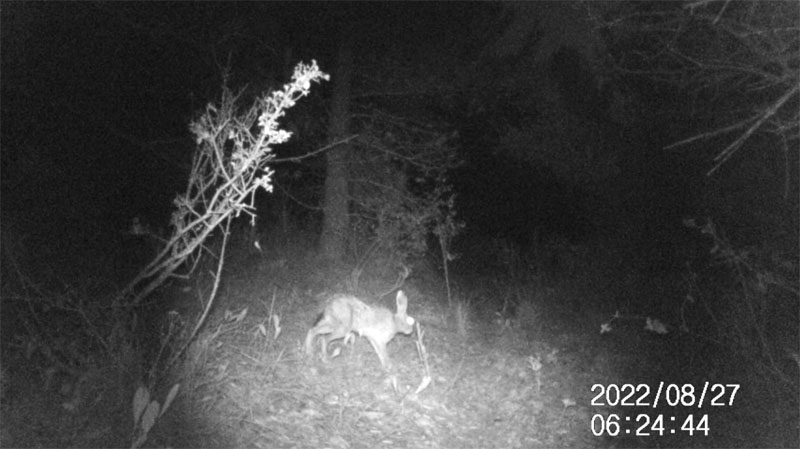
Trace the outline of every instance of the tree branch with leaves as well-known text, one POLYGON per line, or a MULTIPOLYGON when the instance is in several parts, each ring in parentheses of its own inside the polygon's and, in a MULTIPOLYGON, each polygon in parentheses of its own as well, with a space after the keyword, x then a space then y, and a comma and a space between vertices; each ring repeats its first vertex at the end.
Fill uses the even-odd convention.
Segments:
POLYGON ((291 133, 279 128, 279 121, 296 102, 309 93, 311 83, 329 79, 312 60, 311 65, 300 64, 296 67, 291 83, 256 100, 245 112, 240 112, 238 103, 242 92, 235 94, 225 85, 219 105, 209 104, 201 117, 191 123, 190 129, 195 136, 197 145, 185 191, 174 199, 175 209, 171 218, 171 234, 157 255, 117 296, 118 305, 135 306, 170 277, 187 276, 195 267, 207 238, 225 222, 244 213, 255 219, 254 194, 258 189, 272 190, 271 178, 274 173, 268 164, 275 157, 271 147, 289 140, 291 133), (178 272, 181 267, 186 267, 183 273, 178 272))

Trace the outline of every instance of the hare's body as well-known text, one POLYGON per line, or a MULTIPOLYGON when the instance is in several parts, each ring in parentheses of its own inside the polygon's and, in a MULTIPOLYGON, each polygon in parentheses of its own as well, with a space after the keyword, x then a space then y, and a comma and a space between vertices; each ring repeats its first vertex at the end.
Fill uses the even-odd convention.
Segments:
POLYGON ((316 337, 322 335, 322 348, 323 356, 327 358, 327 344, 334 340, 344 339, 346 343, 355 333, 366 338, 370 343, 377 354, 383 368, 389 367, 391 363, 388 356, 386 345, 398 333, 409 334, 413 331, 414 319, 406 314, 407 304, 407 298, 403 292, 399 290, 396 300, 398 310, 394 313, 384 307, 368 305, 359 299, 351 295, 337 295, 331 298, 325 308, 321 318, 318 322, 307 334, 305 342, 305 350, 308 355, 313 354, 313 344, 316 337))

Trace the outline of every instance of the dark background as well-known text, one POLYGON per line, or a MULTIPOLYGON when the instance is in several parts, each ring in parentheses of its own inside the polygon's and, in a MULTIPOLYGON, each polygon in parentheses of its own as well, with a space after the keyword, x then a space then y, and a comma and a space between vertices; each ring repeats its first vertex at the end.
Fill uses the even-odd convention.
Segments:
MULTIPOLYGON (((458 195, 458 214, 468 226, 458 244, 468 257, 471 245, 499 235, 524 249, 542 235, 571 242, 593 241, 625 248, 636 269, 670 270, 681 265, 703 240, 680 224, 687 217, 712 217, 742 246, 770 240, 777 248, 797 248, 797 152, 781 153, 772 137, 757 135, 713 176, 706 176, 715 156, 730 140, 717 138, 667 150, 664 146, 722 125, 755 98, 724 96, 724 101, 643 75, 616 70, 613 63, 647 48, 648 42, 610 38, 580 20, 581 4, 539 3, 526 9, 488 3, 56 3, 8 2, 2 8, 2 210, 4 222, 23 228, 32 248, 54 261, 113 244, 135 215, 166 226, 173 196, 182 186, 194 144, 186 126, 209 101, 217 100, 226 68, 230 87, 248 86, 253 95, 286 82, 294 64, 316 58, 324 71, 333 67, 338 40, 347 34, 356 38, 355 102, 409 102, 407 112, 456 130, 462 166, 450 174, 458 195)), ((297 132, 292 143, 276 150, 279 155, 301 154, 324 145, 330 83, 325 83, 287 117, 287 126, 297 132)), ((293 168, 278 169, 276 183, 288 185, 293 168)), ((62 264, 67 271, 81 264, 62 264)))

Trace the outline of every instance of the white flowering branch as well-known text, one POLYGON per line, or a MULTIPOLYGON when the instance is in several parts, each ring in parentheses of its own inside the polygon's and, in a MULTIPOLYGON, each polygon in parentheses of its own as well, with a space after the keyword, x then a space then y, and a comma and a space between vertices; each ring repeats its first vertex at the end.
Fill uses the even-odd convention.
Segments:
POLYGON ((285 142, 291 137, 291 133, 279 128, 278 122, 297 101, 308 94, 312 83, 330 77, 319 70, 315 60, 309 65, 301 63, 295 68, 291 83, 256 100, 246 113, 238 113, 237 104, 241 92, 235 95, 224 85, 220 105, 209 104, 204 114, 190 125, 191 132, 196 136, 197 147, 185 192, 176 196, 174 203, 175 208, 171 220, 172 233, 159 253, 123 290, 117 299, 118 305, 135 306, 170 277, 186 276, 195 268, 203 243, 210 234, 226 221, 245 213, 254 218, 254 194, 260 187, 271 193, 273 170, 267 165, 274 157, 272 146, 285 142), (181 274, 177 272, 192 257, 195 261, 181 274))

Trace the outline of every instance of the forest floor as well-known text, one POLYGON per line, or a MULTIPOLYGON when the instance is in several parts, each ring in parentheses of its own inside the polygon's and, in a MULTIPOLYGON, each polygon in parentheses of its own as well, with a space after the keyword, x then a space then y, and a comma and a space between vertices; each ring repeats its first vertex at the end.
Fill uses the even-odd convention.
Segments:
MULTIPOLYGON (((798 447, 798 398, 765 394, 765 386, 740 366, 731 363, 714 347, 673 329, 665 334, 645 330, 646 317, 612 320, 614 312, 591 304, 608 304, 603 292, 577 281, 545 287, 521 283, 502 287, 495 277, 473 277, 455 296, 464 306, 448 305, 446 293, 412 279, 403 287, 409 299, 408 313, 421 324, 413 335, 395 337, 387 347, 395 366, 385 372, 368 342, 360 337, 329 362, 304 356, 301 345, 330 291, 312 288, 326 280, 298 280, 289 273, 304 272, 281 265, 282 275, 241 271, 227 279, 216 308, 188 352, 185 367, 156 384, 151 398, 161 402, 175 383, 181 384, 176 400, 157 421, 143 447, 382 448, 457 448, 798 447), (602 324, 611 324, 610 332, 601 333, 602 324)), ((137 382, 99 370, 78 380, 65 373, 44 373, 18 348, 4 344, 1 442, 1 447, 130 447, 133 423, 129 404, 137 382), (125 385, 120 394, 112 394, 114 383, 125 385)), ((676 286, 654 285, 653 291, 670 292, 676 286)), ((391 308, 391 294, 379 303, 391 308)), ((170 294, 192 294, 175 288, 170 294)))

